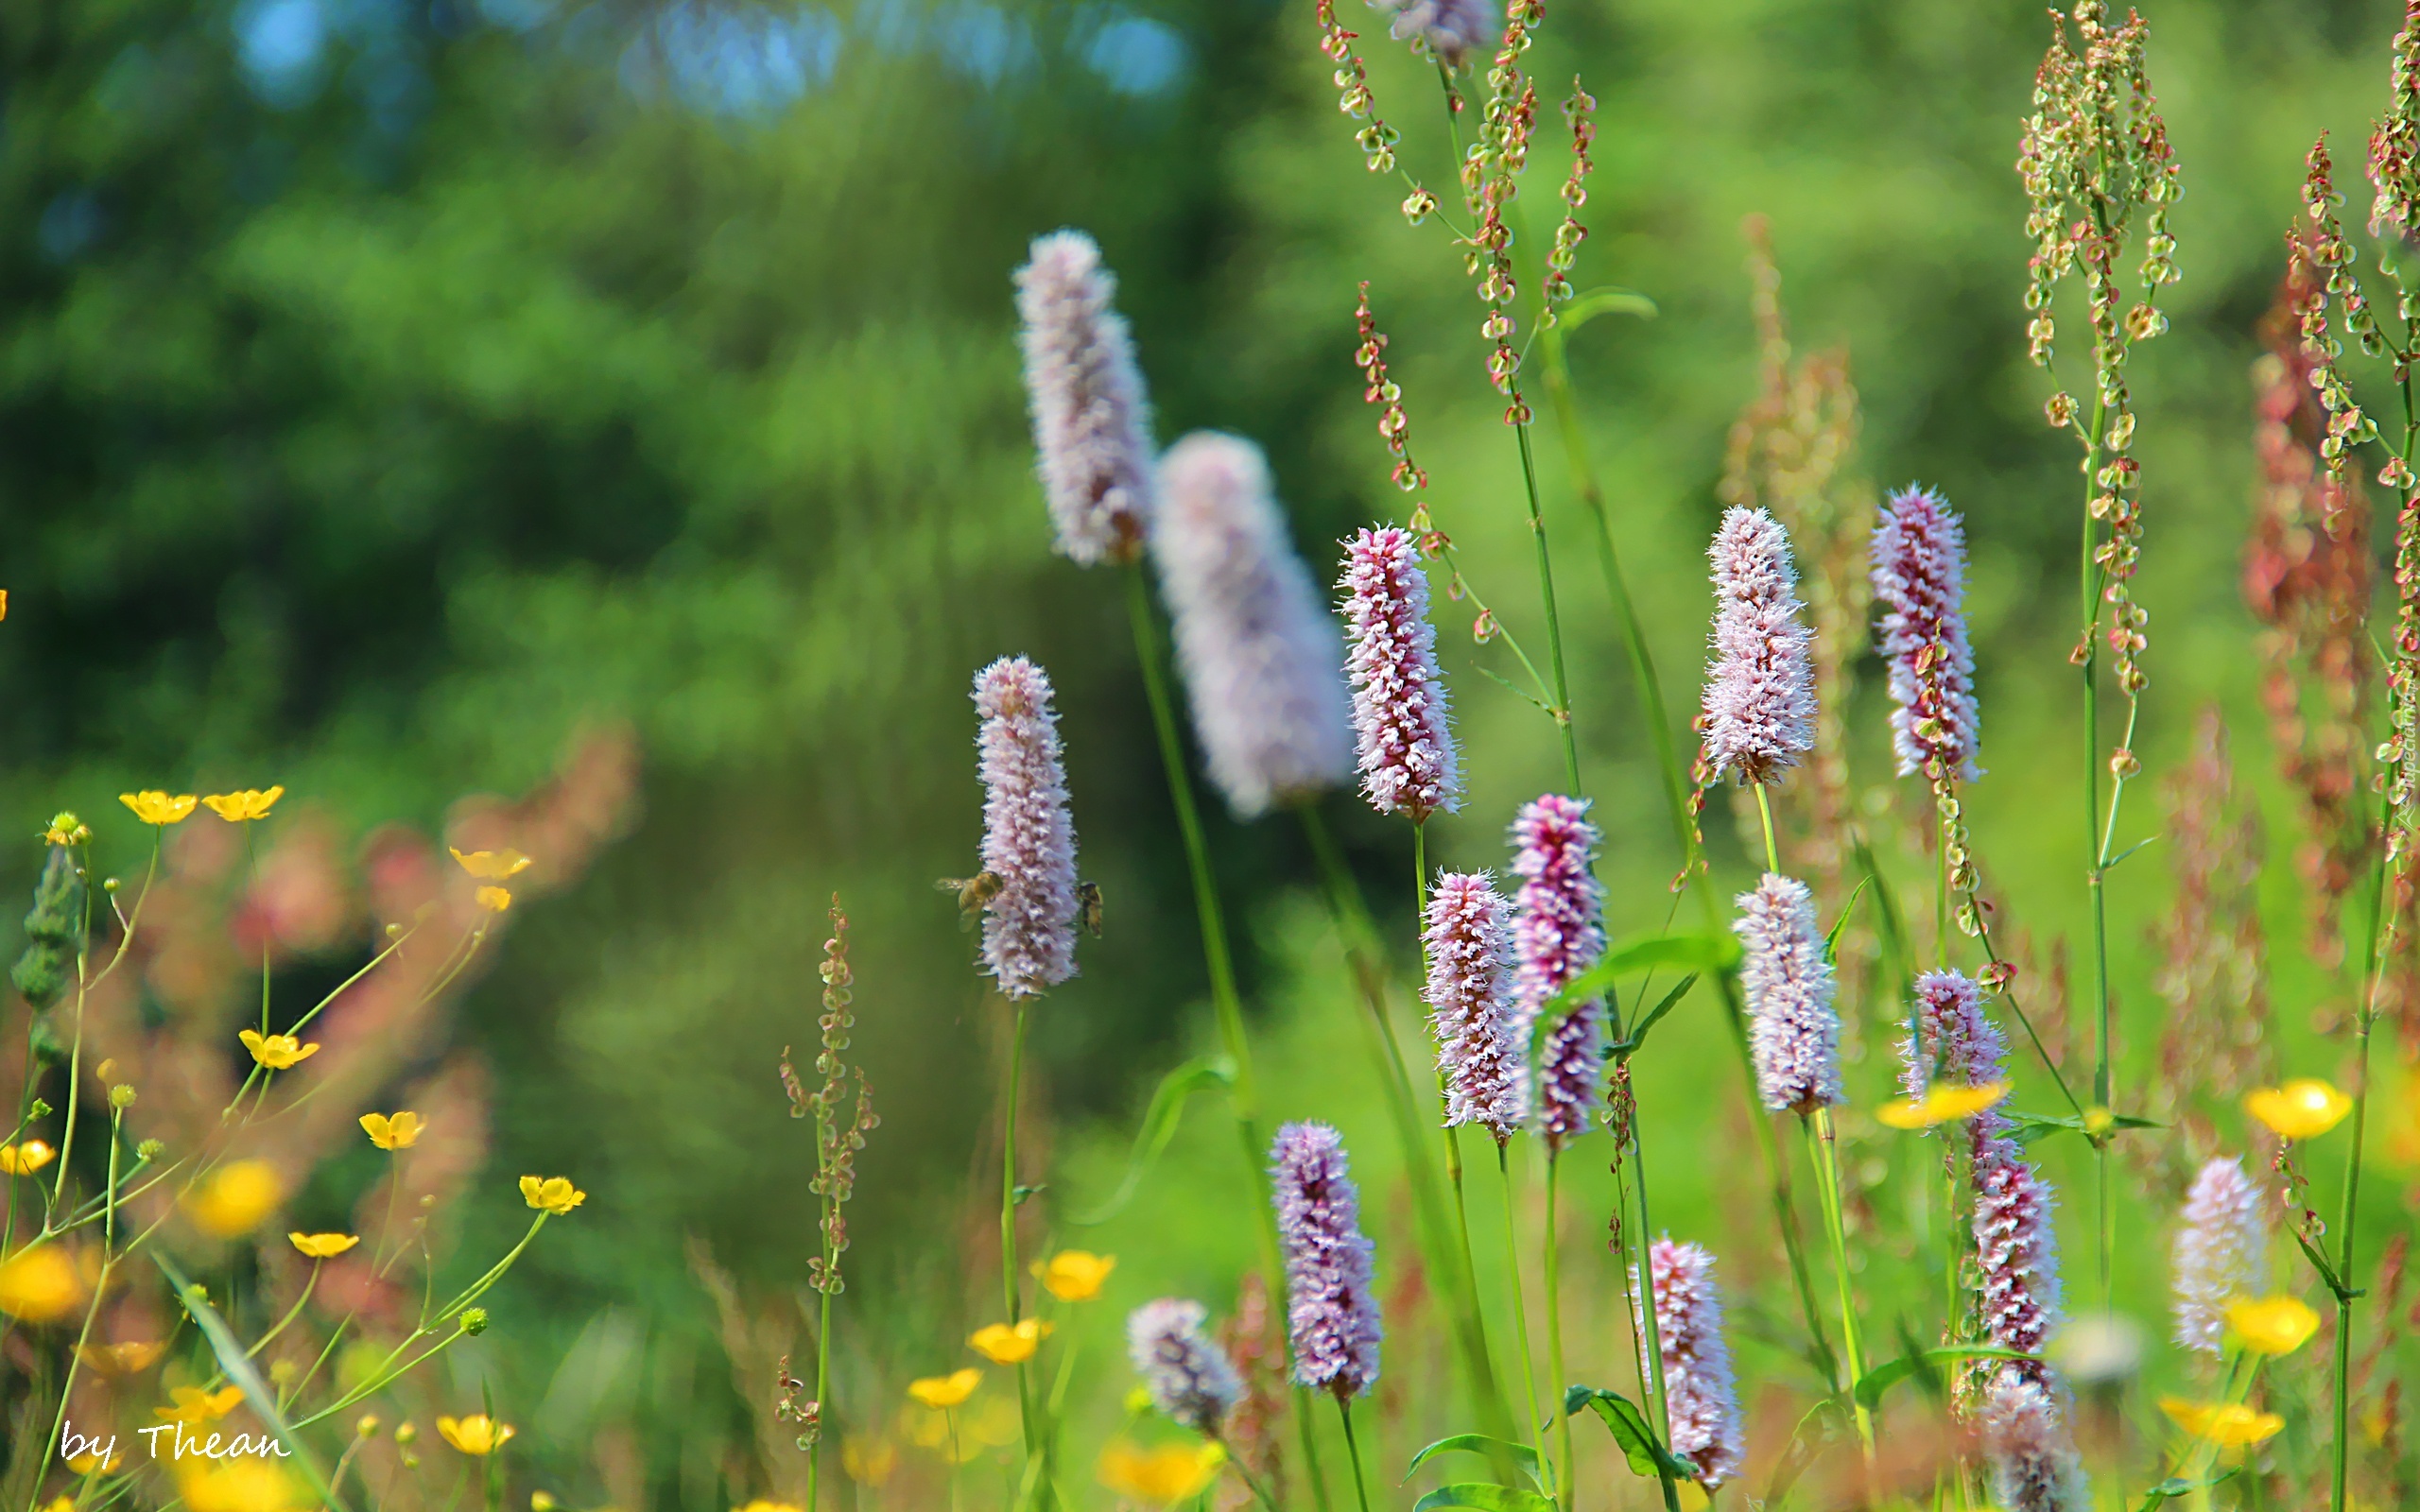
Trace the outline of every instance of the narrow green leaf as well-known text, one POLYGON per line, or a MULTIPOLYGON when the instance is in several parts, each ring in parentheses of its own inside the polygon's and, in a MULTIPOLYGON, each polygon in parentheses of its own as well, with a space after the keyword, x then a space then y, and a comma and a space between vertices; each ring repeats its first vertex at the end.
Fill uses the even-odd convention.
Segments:
POLYGON ((1492 1458, 1501 1453, 1513 1460, 1533 1482, 1543 1487, 1538 1453, 1530 1447, 1474 1433, 1449 1435, 1426 1446, 1414 1455, 1407 1468, 1405 1482, 1426 1462, 1436 1455, 1454 1452, 1473 1453, 1492 1458))
POLYGON ((1599 315, 1616 314, 1629 315, 1643 318, 1653 318, 1659 312, 1652 299, 1629 289, 1609 286, 1590 290, 1576 297, 1572 302, 1557 314, 1556 326, 1565 333, 1576 330, 1599 315))
POLYGON ((2310 1242, 2299 1228, 2292 1231, 2295 1242, 2318 1272, 2324 1282, 2341 1303, 2361 1296, 2363 1292, 2348 1290, 2332 1264, 2321 1250, 2310 1242))
POLYGON ((1869 879, 1860 878, 1851 895, 1844 904, 1838 919, 1824 938, 1824 960, 1828 965, 1836 964, 1839 938, 1852 917, 1859 897, 1864 893, 1869 879))
POLYGON ((1431 1512, 1435 1509, 1449 1508, 1476 1509, 1479 1512, 1555 1512, 1555 1503, 1537 1492, 1503 1486, 1491 1483, 1461 1483, 1439 1487, 1424 1496, 1414 1504, 1413 1512, 1431 1512))
POLYGON ((1553 713, 1552 706, 1545 699, 1520 687, 1508 679, 1489 668, 1479 667, 1479 672, 1501 685, 1512 694, 1551 716, 1553 713))
POLYGON ((1776 1507, 1825 1445, 1841 1435, 1836 1400, 1828 1397, 1816 1401, 1798 1420, 1786 1451, 1774 1468, 1762 1504, 1776 1507), (1816 1428, 1817 1435, 1810 1440, 1809 1426, 1816 1428))
POLYGON ((1093 1227, 1108 1221, 1128 1204, 1176 1133, 1184 1106, 1193 1092, 1211 1087, 1228 1087, 1234 1083, 1234 1069, 1224 1057, 1201 1057, 1184 1062, 1167 1074, 1156 1088, 1138 1129, 1120 1185, 1100 1208, 1067 1220, 1072 1227, 1093 1227))
POLYGON ((1639 1021, 1625 1039, 1609 1048, 1609 1055, 1623 1058, 1634 1054, 1643 1044, 1650 1030, 1681 1001, 1701 978, 1701 973, 1691 972, 1685 976, 1651 1010, 1639 1021))
POLYGON ((1661 968, 1677 967, 1703 973, 1729 971, 1737 966, 1741 954, 1737 939, 1726 933, 1718 936, 1693 932, 1646 936, 1624 943, 1608 952, 1594 968, 1571 981, 1541 1008, 1541 1017, 1559 1017, 1562 1006, 1600 996, 1622 978, 1661 968))
POLYGON ((1618 1443, 1634 1474, 1656 1480, 1667 1473, 1678 1480, 1696 1480, 1696 1467, 1670 1454, 1651 1429, 1641 1408, 1617 1392, 1576 1384, 1567 1389, 1564 1405, 1564 1415, 1573 1416, 1584 1408, 1593 1411, 1604 1422, 1618 1443))
POLYGON ((2032 1360, 2040 1357, 2024 1351, 1986 1346, 1961 1346, 1928 1349, 1896 1359, 1870 1371, 1855 1384, 1853 1396, 1858 1404, 1870 1410, 1876 1407, 1883 1394, 1893 1385, 1930 1366, 1968 1359, 2005 1359, 2032 1360))
POLYGON ((153 1261, 167 1279, 178 1300, 204 1335, 228 1381, 236 1385, 279 1445, 290 1452, 323 1502, 336 1512, 345 1511, 315 1456, 287 1422, 275 1395, 257 1373, 242 1344, 226 1322, 169 1257, 154 1251, 153 1261))

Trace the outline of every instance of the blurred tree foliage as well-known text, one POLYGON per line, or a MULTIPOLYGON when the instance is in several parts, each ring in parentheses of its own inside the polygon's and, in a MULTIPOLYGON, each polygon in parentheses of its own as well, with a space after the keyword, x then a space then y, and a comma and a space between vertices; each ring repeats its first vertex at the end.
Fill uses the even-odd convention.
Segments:
MULTIPOLYGON (((1093 230, 1120 273, 1167 438, 1211 423, 1268 443, 1313 563, 1352 523, 1397 507, 1349 364, 1355 284, 1371 278, 1447 524, 1517 627, 1531 621, 1510 451, 1481 377, 1476 301, 1435 232, 1409 230, 1350 146, 1304 0, 862 0, 853 8, 507 0, 25 0, 0 23, 0 822, 26 835, 61 803, 103 815, 124 786, 285 783, 358 828, 397 816, 434 827, 459 793, 527 786, 585 723, 629 720, 645 750, 647 820, 574 895, 531 911, 461 1029, 499 1068, 498 1171, 571 1170, 596 1195, 502 1314, 486 1360, 526 1396, 542 1392, 576 1332, 592 1368, 604 1304, 702 1320, 679 1239, 695 1230, 742 1277, 788 1284, 809 1252, 808 1149, 771 1075, 780 1044, 812 1038, 811 965, 836 887, 857 920, 860 1042, 887 1118, 862 1168, 855 1300, 875 1307, 958 1295, 954 1246, 986 1117, 985 1021, 938 877, 965 871, 976 831, 966 681, 992 656, 1029 650, 1061 683, 1086 869, 1108 889, 1111 931, 1044 1016, 1042 1054, 1063 1111, 1122 1109, 1201 988, 1183 881, 1113 583, 1052 559, 1030 476, 1006 281, 1030 235, 1067 223, 1093 230)), ((1659 301, 1652 323, 1603 322, 1575 347, 1597 447, 1677 708, 1685 709, 1703 621, 1698 556, 1727 422, 1754 384, 1737 221, 1766 211, 1808 343, 1847 342, 1867 404, 1866 467, 1944 485, 1973 517, 1990 729, 2056 730, 2077 490, 2021 343, 2022 207, 2009 164, 2048 22, 2033 7, 1953 0, 1576 0, 1551 7, 1535 72, 1581 71, 1604 106, 1582 286, 1616 282, 1659 301)), ((2389 0, 2214 0, 2155 8, 2152 68, 2187 176, 2179 327, 2143 364, 2155 724, 2147 750, 2180 749, 2191 702, 2245 687, 2232 567, 2247 494, 2245 369, 2310 136, 2358 142, 2385 82, 2389 0)), ((1564 478, 1546 464, 1576 646, 1581 729, 1635 924, 1651 924, 1670 862, 1613 634, 1564 478)), ((1492 865, 1503 815, 1556 771, 1534 713, 1461 676, 1476 799, 1431 850, 1492 865)), ((1346 3, 1412 167, 1442 188, 1449 173, 1433 78, 1346 3)), ((1214 840, 1242 912, 1302 873, 1288 833, 1221 826, 1214 840)), ((2075 871, 2009 804, 2002 870, 2056 888, 2075 871)), ((713 1506, 718 1468, 664 1435, 658 1494, 713 1506)), ((720 1369, 656 1358, 654 1400, 733 1425, 737 1403, 676 1385, 720 1369)), ((1400 884, 1399 833, 1352 832, 1381 898, 1400 884)), ((1994 769, 2013 800, 2057 789, 2013 748, 1994 769)), ((39 857, 29 843, 0 865, 19 892, 39 857)), ((906 1338, 959 1332, 944 1309, 906 1338)))

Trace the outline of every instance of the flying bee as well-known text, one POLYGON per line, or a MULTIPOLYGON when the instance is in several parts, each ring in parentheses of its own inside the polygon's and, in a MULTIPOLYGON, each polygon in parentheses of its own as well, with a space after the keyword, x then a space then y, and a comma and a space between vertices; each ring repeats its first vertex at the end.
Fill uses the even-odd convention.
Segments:
POLYGON ((1102 936, 1103 911, 1103 898, 1099 884, 1086 881, 1079 884, 1080 920, 1083 928, 1096 938, 1102 936))
POLYGON ((1003 885, 1001 877, 987 869, 969 879, 939 879, 934 884, 936 890, 956 894, 962 930, 971 928, 985 905, 1000 892, 1003 885))

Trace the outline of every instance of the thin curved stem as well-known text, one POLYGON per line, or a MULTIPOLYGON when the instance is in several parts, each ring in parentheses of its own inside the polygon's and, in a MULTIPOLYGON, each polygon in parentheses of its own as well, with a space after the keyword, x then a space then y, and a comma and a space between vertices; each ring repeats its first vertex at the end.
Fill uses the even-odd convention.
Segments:
POLYGON ((1340 1395, 1337 1399, 1344 1439, 1351 1464, 1359 1512, 1370 1512, 1370 1504, 1362 1464, 1353 1423, 1350 1400, 1340 1395))
POLYGON ((1841 1180, 1832 1123, 1828 1108, 1820 1107, 1804 1122, 1817 1171, 1824 1214, 1838 1281, 1840 1313, 1843 1332, 1843 1348, 1857 1435, 1870 1469, 1876 1457, 1871 1411, 1854 1398, 1854 1389, 1864 1377, 1864 1362, 1846 1247, 1841 1180))
POLYGON ((1504 1236, 1524 1395, 1529 1414, 1525 1435, 1543 1460, 1542 1422, 1535 1386, 1534 1368, 1530 1347, 1520 1254, 1515 1219, 1515 1191, 1509 1165, 1509 1149, 1504 1143, 1498 1143, 1498 1161, 1504 1198, 1504 1236))

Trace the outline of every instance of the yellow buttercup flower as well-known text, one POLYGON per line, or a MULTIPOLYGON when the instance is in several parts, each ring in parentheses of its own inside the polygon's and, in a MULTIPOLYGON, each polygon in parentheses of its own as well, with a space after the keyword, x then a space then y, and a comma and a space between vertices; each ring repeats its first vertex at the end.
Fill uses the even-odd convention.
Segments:
POLYGON ((189 1512, 286 1512, 315 1504, 273 1461, 246 1453, 222 1460, 205 1460, 190 1454, 177 1459, 176 1486, 189 1512))
POLYGON ((515 1435, 516 1431, 511 1425, 495 1423, 488 1415, 478 1414, 458 1419, 449 1417, 440 1417, 437 1420, 438 1431, 448 1444, 465 1455, 485 1456, 495 1452, 515 1435))
POLYGON ((1030 1359, 1036 1351, 1040 1341, 1051 1332, 1050 1326, 1033 1318, 1026 1318, 1013 1325, 998 1323, 986 1326, 970 1336, 970 1345, 995 1365, 1016 1365, 1030 1359))
POLYGON ((897 1448, 889 1440, 853 1434, 844 1437, 842 1448, 842 1466, 850 1479, 859 1484, 878 1488, 887 1484, 895 1469, 897 1461, 897 1448))
POLYGON ((146 1369, 159 1358, 164 1349, 164 1344, 157 1342, 128 1342, 115 1344, 87 1346, 78 1352, 85 1366, 104 1375, 129 1375, 146 1369))
MULTIPOLYGON (((111 1454, 105 1461, 98 1452, 68 1457, 65 1463, 70 1471, 78 1476, 112 1473, 125 1462, 123 1453, 111 1454)), ((60 1503, 55 1502, 53 1507, 57 1507, 60 1503)))
POLYGON ((474 897, 478 907, 488 912, 499 914, 508 910, 512 904, 512 895, 508 889, 493 885, 483 885, 475 890, 474 897))
POLYGON ((2161 1397, 2159 1406, 2189 1436, 2209 1441, 2221 1449, 2242 1449, 2264 1441, 2283 1429, 2283 1418, 2238 1403, 2196 1403, 2173 1397, 2161 1397))
POLYGON ((51 1162, 57 1153, 45 1142, 37 1139, 0 1146, 0 1171, 9 1175, 30 1175, 41 1170, 51 1162))
POLYGON ((121 795, 120 800, 144 823, 163 827, 182 822, 193 813, 198 801, 194 795, 172 796, 161 790, 145 790, 136 793, 121 795))
POLYGON ((182 1198, 182 1205, 197 1226, 216 1238, 231 1239, 250 1232, 275 1211, 285 1196, 285 1182, 268 1163, 255 1160, 233 1161, 215 1172, 182 1198))
POLYGON ((235 793, 205 796, 201 801, 224 820, 236 823, 249 822, 268 817, 285 790, 281 784, 265 791, 250 789, 235 793))
POLYGON ((224 1418, 243 1401, 241 1387, 230 1385, 213 1394, 195 1386, 179 1386, 171 1389, 171 1406, 154 1409, 154 1416, 163 1421, 196 1426, 224 1418))
POLYGON ((296 1249, 305 1256, 316 1259, 335 1258, 348 1251, 359 1243, 358 1236, 329 1232, 308 1234, 298 1232, 289 1232, 289 1240, 296 1249))
POLYGON ((2326 1081, 2315 1078, 2301 1078, 2286 1082, 2282 1087, 2258 1089, 2246 1096, 2244 1105, 2248 1113, 2286 1140, 2308 1140, 2323 1135, 2337 1125, 2351 1111, 2352 1100, 2326 1081))
POLYGON ((924 1406, 937 1410, 956 1407, 965 1402, 980 1383, 981 1372, 974 1367, 966 1367, 945 1377, 923 1378, 912 1381, 907 1388, 909 1397, 924 1406))
POLYGON ((560 1177, 543 1178, 527 1175, 520 1178, 519 1189, 528 1206, 557 1216, 566 1215, 585 1200, 586 1193, 576 1188, 568 1178, 560 1177))
POLYGON ((375 1146, 383 1150, 395 1151, 413 1147, 426 1126, 415 1111, 403 1110, 390 1115, 372 1112, 361 1115, 358 1122, 375 1146))
POLYGON ((40 837, 52 847, 69 848, 83 844, 91 839, 91 831, 73 812, 62 811, 54 816, 40 837))
POLYGON ((1064 1302, 1080 1302, 1097 1297, 1116 1263, 1115 1256, 1101 1256, 1080 1250, 1063 1250, 1032 1266, 1032 1270, 1052 1296, 1064 1302))
POLYGON ((2258 1300, 2243 1299, 2229 1303, 2225 1311, 2229 1334, 2250 1351, 2270 1356, 2291 1354, 2315 1334, 2321 1321, 2315 1311, 2292 1297, 2283 1295, 2258 1300))
POLYGON ((303 1044, 293 1035, 263 1035, 251 1028, 239 1031, 239 1039, 259 1065, 271 1070, 286 1070, 316 1054, 320 1047, 317 1042, 303 1044))
POLYGON ((471 877, 489 882, 502 882, 513 877, 532 864, 532 858, 510 849, 498 851, 480 850, 468 853, 449 847, 449 852, 471 877))
POLYGON ((0 1311, 28 1323, 48 1323, 65 1316, 81 1305, 87 1294, 85 1280, 71 1257, 57 1244, 38 1244, 21 1250, 0 1265, 0 1311))
POLYGON ((2010 1084, 2003 1081, 1974 1086, 1936 1085, 1920 1099, 1899 1098, 1884 1105, 1875 1113, 1877 1121, 1894 1129, 1909 1130, 1927 1128, 1945 1123, 1972 1117, 1998 1104, 2010 1094, 2010 1084))
POLYGON ((1122 1441, 1114 1441, 1104 1448, 1097 1467, 1100 1483, 1120 1496, 1165 1505, 1185 1501, 1201 1494, 1216 1477, 1227 1455, 1224 1448, 1214 1441, 1194 1446, 1169 1445, 1147 1451, 1122 1441))

